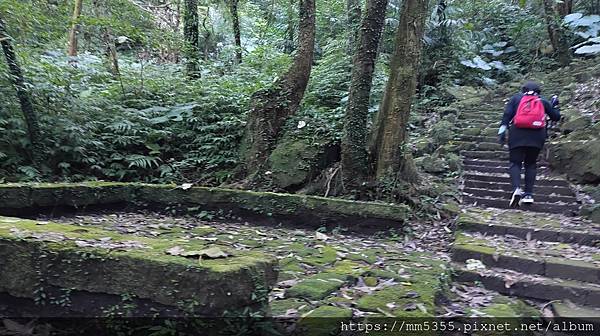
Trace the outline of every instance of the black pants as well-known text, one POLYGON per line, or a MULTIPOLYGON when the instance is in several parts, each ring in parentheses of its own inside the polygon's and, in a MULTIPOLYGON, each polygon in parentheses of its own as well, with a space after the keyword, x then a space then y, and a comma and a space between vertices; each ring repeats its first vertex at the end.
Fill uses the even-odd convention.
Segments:
POLYGON ((525 171, 525 184, 524 193, 529 195, 533 194, 533 190, 536 177, 536 162, 541 149, 536 147, 516 147, 511 149, 509 154, 510 166, 509 171, 513 190, 521 187, 521 171, 524 165, 525 171))

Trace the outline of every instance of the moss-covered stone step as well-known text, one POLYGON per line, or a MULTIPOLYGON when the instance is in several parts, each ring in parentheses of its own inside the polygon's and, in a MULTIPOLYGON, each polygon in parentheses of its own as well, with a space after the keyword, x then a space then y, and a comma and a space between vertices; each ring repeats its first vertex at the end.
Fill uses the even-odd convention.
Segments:
POLYGON ((600 307, 600 286, 579 281, 558 279, 538 276, 530 276, 513 272, 507 272, 501 269, 470 270, 463 264, 455 263, 452 265, 453 271, 453 279, 458 282, 476 283, 480 283, 486 288, 507 295, 548 301, 568 299, 575 303, 592 307, 600 307))
POLYGON ((494 150, 501 150, 502 146, 498 143, 494 142, 465 142, 465 147, 462 148, 469 150, 481 150, 485 151, 494 150))
POLYGON ((488 267, 502 268, 528 274, 534 274, 547 277, 581 281, 600 285, 600 249, 589 247, 576 257, 562 257, 567 252, 577 251, 584 248, 580 246, 572 246, 568 244, 544 244, 540 247, 534 243, 532 244, 514 239, 508 243, 499 236, 487 237, 482 236, 474 237, 459 232, 456 236, 456 240, 452 249, 452 260, 456 262, 465 262, 470 259, 478 260, 488 267), (587 261, 576 260, 584 258, 591 259, 587 261), (524 248, 528 245, 534 245, 530 248, 524 248))
MULTIPOLYGON (((580 205, 578 204, 552 202, 550 203, 540 202, 536 201, 534 204, 522 205, 519 209, 535 212, 545 213, 562 214, 570 216, 578 215, 580 211, 580 205)), ((463 204, 470 205, 474 205, 482 207, 488 207, 502 209, 510 209, 512 208, 509 203, 510 198, 498 198, 463 195, 463 204)))
POLYGON ((474 142, 486 142, 490 143, 497 142, 498 138, 495 136, 486 136, 476 135, 458 134, 458 136, 457 140, 461 141, 474 142))
POLYGON ((508 151, 502 151, 498 150, 494 151, 474 150, 466 150, 461 152, 461 155, 466 158, 490 159, 497 159, 508 160, 508 151))
POLYGON ((28 213, 42 207, 55 207, 60 206, 79 207, 120 203, 141 202, 158 205, 201 207, 206 210, 229 211, 241 216, 253 217, 277 223, 282 222, 300 226, 335 228, 339 226, 352 230, 384 230, 394 227, 400 227, 411 213, 409 207, 404 205, 356 201, 292 194, 286 194, 215 188, 168 185, 139 184, 131 183, 89 182, 73 184, 0 184, 0 214, 9 214, 28 213))
POLYGON ((574 304, 567 299, 565 301, 552 303, 552 309, 556 318, 560 320, 569 321, 573 323, 592 324, 593 329, 581 330, 570 330, 573 331, 586 331, 599 330, 600 326, 600 308, 588 307, 574 304))
POLYGON ((460 214, 457 223, 459 228, 464 231, 479 232, 491 235, 511 235, 522 239, 526 239, 570 243, 593 246, 600 246, 600 226, 591 222, 576 218, 557 216, 546 214, 540 215, 529 212, 514 210, 502 211, 502 212, 483 209, 471 208, 460 214))
POLYGON ((365 267, 358 263, 348 260, 344 260, 338 262, 331 268, 304 279, 290 288, 285 292, 285 296, 289 298, 300 298, 306 300, 320 300, 326 297, 348 283, 356 280, 356 277, 365 272, 365 267))
POLYGON ((221 316, 225 311, 234 312, 249 307, 262 310, 266 303, 266 295, 275 282, 277 274, 275 270, 276 259, 257 252, 232 251, 223 246, 210 246, 200 241, 157 239, 121 234, 93 227, 86 227, 5 217, 0 217, 0 292, 15 298, 25 299, 48 306, 67 305, 74 310, 69 314, 91 314, 88 316, 103 316, 108 310, 119 314, 118 307, 105 306, 106 298, 126 297, 128 301, 141 303, 146 311, 137 309, 135 305, 129 308, 133 314, 183 314, 221 316), (229 254, 226 258, 211 259, 207 256, 199 259, 206 249, 219 247, 220 254, 229 254), (176 246, 191 253, 191 258, 167 253, 176 246))
MULTIPOLYGON (((483 189, 494 190, 498 190, 507 192, 511 193, 513 190, 508 178, 498 178, 497 182, 486 181, 470 180, 466 180, 464 183, 465 187, 483 189)), ((535 188, 535 194, 541 193, 542 194, 553 195, 551 194, 566 196, 571 196, 575 193, 569 188, 565 187, 556 187, 552 186, 536 185, 535 188)))

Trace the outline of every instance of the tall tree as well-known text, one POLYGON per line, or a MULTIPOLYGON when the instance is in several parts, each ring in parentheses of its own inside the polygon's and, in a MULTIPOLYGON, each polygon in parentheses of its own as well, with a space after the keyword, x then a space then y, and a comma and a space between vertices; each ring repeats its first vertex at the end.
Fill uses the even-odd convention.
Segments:
POLYGON ((258 172, 266 162, 280 133, 281 129, 288 117, 296 113, 303 97, 310 77, 314 55, 315 33, 315 0, 299 0, 299 19, 298 46, 293 63, 288 70, 271 88, 253 93, 251 106, 242 147, 242 155, 245 163, 246 173, 251 176, 258 172))
POLYGON ((403 0, 399 23, 396 33, 395 50, 391 60, 390 76, 386 88, 381 106, 376 118, 372 135, 371 153, 375 166, 375 176, 380 179, 387 176, 401 179, 408 182, 416 182, 417 176, 411 154, 405 150, 408 123, 412 102, 415 94, 419 67, 421 59, 425 19, 428 6, 428 0, 403 0))
POLYGON ((349 93, 348 105, 346 111, 344 123, 344 132, 342 142, 342 176, 345 190, 356 189, 368 176, 369 169, 367 153, 367 126, 369 102, 376 57, 385 19, 388 0, 368 0, 365 14, 360 25, 358 46, 353 58, 352 78, 349 93))
MULTIPOLYGON (((109 68, 112 74, 116 77, 120 77, 119 63, 118 58, 115 42, 111 27, 106 24, 103 24, 100 29, 107 56, 108 56, 109 68)), ((106 3, 101 3, 101 0, 93 0, 92 3, 93 3, 94 13, 97 17, 102 17, 106 16, 106 3)))
MULTIPOLYGON (((543 0, 544 14, 547 26, 547 29, 551 43, 559 63, 563 66, 565 66, 569 64, 571 60, 571 53, 565 31, 560 24, 562 17, 554 6, 554 0, 543 0)), ((562 8, 561 10, 568 10, 568 5, 566 8, 562 8)))
POLYGON ((83 0, 75 0, 74 9, 72 19, 72 25, 69 36, 68 53, 69 56, 77 56, 78 42, 78 36, 80 28, 80 24, 78 22, 81 15, 82 10, 83 0))
POLYGON ((32 154, 33 160, 36 164, 41 162, 41 157, 43 153, 41 149, 41 134, 37 115, 34 109, 29 91, 27 89, 22 71, 17 59, 14 49, 11 43, 12 39, 7 31, 5 23, 2 17, 0 17, 0 43, 9 68, 11 80, 15 88, 22 112, 27 125, 29 138, 32 145, 32 154))
POLYGON ((353 54, 355 50, 356 44, 359 40, 359 30, 361 19, 361 5, 360 0, 346 0, 347 19, 348 37, 348 42, 347 49, 349 54, 353 54))
POLYGON ((236 50, 236 61, 239 65, 242 61, 242 55, 241 34, 239 14, 239 0, 228 0, 228 4, 231 16, 232 16, 232 22, 235 42, 236 50))
POLYGON ((199 42, 199 25, 198 0, 185 0, 184 13, 183 22, 184 20, 184 38, 185 42, 184 51, 186 58, 186 72, 187 76, 193 79, 199 78, 200 74, 199 69, 199 55, 200 51, 199 42))
POLYGON ((572 13, 573 11, 574 0, 564 0, 561 2, 557 2, 556 6, 558 14, 562 17, 563 17, 572 13))

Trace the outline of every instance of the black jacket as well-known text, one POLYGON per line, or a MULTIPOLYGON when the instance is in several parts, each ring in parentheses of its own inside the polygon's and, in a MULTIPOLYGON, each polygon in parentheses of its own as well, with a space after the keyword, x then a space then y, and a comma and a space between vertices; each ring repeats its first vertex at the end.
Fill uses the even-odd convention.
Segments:
MULTIPOLYGON (((518 128, 511 124, 513 119, 515 116, 520 102, 524 95, 525 94, 520 93, 513 96, 506 106, 501 125, 510 125, 509 132, 509 147, 510 149, 518 147, 530 147, 543 148, 545 142, 547 137, 547 132, 545 128, 537 129, 532 129, 518 128)), ((560 112, 558 107, 552 107, 551 103, 542 97, 542 102, 544 106, 546 115, 553 121, 557 121, 560 120, 560 112)))

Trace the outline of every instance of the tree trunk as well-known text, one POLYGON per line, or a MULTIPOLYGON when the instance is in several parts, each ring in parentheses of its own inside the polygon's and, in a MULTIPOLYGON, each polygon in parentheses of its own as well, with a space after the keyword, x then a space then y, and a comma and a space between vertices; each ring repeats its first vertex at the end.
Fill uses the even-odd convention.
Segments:
MULTIPOLYGON (((119 78, 120 74, 118 56, 111 28, 108 26, 102 26, 101 29, 102 39, 105 46, 106 53, 108 60, 110 72, 112 73, 115 78, 119 78)), ((102 6, 99 2, 99 0, 93 0, 94 13, 96 17, 101 18, 99 17, 105 16, 104 10, 102 6)))
POLYGON ((77 56, 78 42, 78 35, 80 28, 80 24, 76 21, 78 21, 82 11, 83 0, 75 0, 75 4, 72 19, 73 23, 70 31, 69 38, 68 52, 68 56, 73 56, 71 57, 77 56))
POLYGON ((30 94, 26 87, 22 71, 17 59, 14 49, 11 42, 12 38, 9 36, 5 26, 4 20, 0 16, 0 42, 9 68, 11 80, 16 90, 17 95, 28 130, 29 139, 32 145, 32 155, 33 160, 36 165, 40 162, 43 155, 41 143, 41 134, 38 119, 33 106, 30 94))
POLYGON ((561 66, 569 65, 571 60, 571 53, 567 39, 564 31, 559 24, 557 19, 558 15, 553 6, 553 0, 543 0, 545 19, 547 24, 547 28, 550 40, 555 53, 557 55, 558 61, 561 66))
POLYGON ((345 190, 356 189, 368 176, 369 169, 367 153, 367 126, 369 102, 376 57, 385 19, 388 0, 368 0, 366 12, 361 24, 359 37, 358 48, 354 54, 351 83, 349 93, 348 105, 346 111, 344 123, 344 132, 342 142, 342 176, 345 190))
POLYGON ((261 170, 268 158, 276 142, 282 127, 289 116, 295 114, 299 107, 309 80, 314 56, 315 32, 315 0, 300 0, 300 6, 299 13, 300 17, 299 28, 298 48, 293 63, 285 75, 274 84, 272 88, 256 92, 252 97, 252 104, 249 114, 247 126, 242 148, 242 152, 247 175, 253 175, 261 170))
POLYGON ((235 41, 236 51, 236 60, 237 64, 241 64, 242 60, 241 32, 240 25, 238 8, 239 0, 229 0, 229 5, 230 13, 232 17, 232 21, 235 41))
POLYGON ((361 5, 360 0, 347 0, 346 4, 347 16, 348 42, 347 50, 348 54, 352 55, 356 49, 356 44, 359 40, 361 15, 361 5))
POLYGON ((192 79, 196 79, 200 77, 198 60, 199 62, 199 54, 200 50, 199 45, 199 23, 198 4, 197 0, 185 0, 184 17, 184 41, 185 39, 184 53, 186 57, 186 75, 192 79))
POLYGON ((372 135, 371 153, 375 166, 375 176, 379 179, 386 177, 398 178, 408 182, 416 182, 417 177, 413 169, 414 165, 410 153, 404 148, 406 144, 408 121, 415 92, 419 66, 421 58, 425 19, 428 6, 428 0, 403 0, 398 29, 396 33, 396 46, 391 61, 391 71, 381 106, 376 118, 372 135))
POLYGON ((558 14, 563 18, 573 12, 573 0, 563 0, 562 4, 561 2, 556 4, 558 14))

